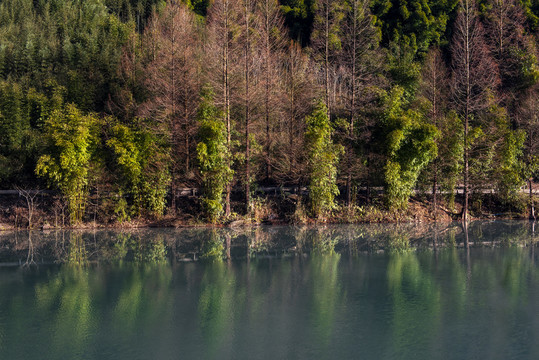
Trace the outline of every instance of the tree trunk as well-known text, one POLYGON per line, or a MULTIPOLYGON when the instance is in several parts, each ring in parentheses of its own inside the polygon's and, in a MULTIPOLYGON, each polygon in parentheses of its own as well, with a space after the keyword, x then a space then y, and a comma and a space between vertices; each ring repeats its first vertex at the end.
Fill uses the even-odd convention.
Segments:
POLYGON ((437 221, 437 166, 435 163, 435 170, 433 184, 433 190, 432 188, 433 196, 433 214, 435 222, 437 221))
POLYGON ((469 159, 468 157, 469 153, 468 144, 469 122, 470 99, 471 95, 470 64, 470 33, 470 11, 468 5, 468 0, 466 0, 466 4, 467 8, 466 13, 465 54, 466 88, 465 120, 464 135, 464 195, 463 218, 464 223, 468 221, 468 212, 469 190, 469 159))
POLYGON ((189 108, 189 104, 187 102, 187 94, 188 90, 186 86, 184 89, 184 131, 185 131, 184 135, 185 157, 185 172, 186 176, 189 172, 190 166, 190 146, 189 135, 190 137, 189 128, 189 116, 188 112, 189 108))
POLYGON ((529 192, 530 210, 530 220, 534 220, 536 219, 535 212, 533 194, 533 183, 531 177, 528 181, 529 187, 529 192))
POLYGON ((268 2, 270 0, 266 0, 265 7, 265 20, 264 27, 266 39, 265 40, 265 111, 266 133, 266 160, 265 158, 266 166, 266 180, 269 180, 270 176, 270 153, 271 149, 272 141, 270 133, 270 110, 269 106, 270 92, 270 66, 271 46, 269 17, 268 2))
POLYGON ((331 120, 330 95, 329 72, 329 23, 330 19, 329 14, 329 2, 327 2, 325 6, 326 6, 325 11, 325 43, 324 56, 325 78, 325 88, 326 104, 328 111, 328 116, 331 120))
MULTIPOLYGON (((173 32, 172 30, 171 49, 172 51, 171 56, 171 60, 172 64, 171 69, 171 89, 170 100, 172 103, 172 113, 170 121, 171 136, 172 154, 177 154, 177 139, 175 119, 176 115, 176 46, 175 19, 173 15, 172 20, 172 24, 173 32)), ((175 197, 176 193, 176 175, 177 177, 176 168, 176 156, 173 155, 172 163, 171 180, 171 188, 172 198, 171 203, 172 211, 175 212, 176 206, 176 201, 175 197)))
POLYGON ((250 0, 246 0, 245 7, 245 33, 246 37, 245 52, 245 141, 246 145, 245 156, 246 165, 245 172, 245 194, 246 204, 245 204, 248 215, 250 211, 250 140, 249 138, 250 134, 249 130, 250 124, 250 88, 249 84, 250 78, 249 73, 250 69, 250 65, 249 61, 250 57, 250 29, 249 24, 250 8, 249 10, 250 0))
POLYGON ((354 135, 355 100, 356 94, 356 56, 357 48, 356 50, 357 42, 357 2, 353 1, 353 38, 352 49, 351 90, 351 103, 349 124, 348 143, 348 151, 347 157, 348 163, 346 187, 346 204, 350 209, 351 205, 351 193, 352 173, 353 151, 352 147, 354 135))
MULTIPOLYGON (((232 165, 231 160, 232 151, 231 142, 231 130, 230 107, 229 75, 229 68, 228 64, 229 60, 229 53, 228 24, 229 20, 228 5, 228 0, 225 3, 225 27, 224 31, 225 39, 225 45, 223 49, 223 55, 224 59, 223 64, 223 75, 225 107, 225 120, 227 128, 227 137, 228 159, 228 166, 230 169, 232 165)), ((225 206, 225 217, 229 217, 231 214, 231 198, 232 182, 229 181, 226 187, 225 206)))

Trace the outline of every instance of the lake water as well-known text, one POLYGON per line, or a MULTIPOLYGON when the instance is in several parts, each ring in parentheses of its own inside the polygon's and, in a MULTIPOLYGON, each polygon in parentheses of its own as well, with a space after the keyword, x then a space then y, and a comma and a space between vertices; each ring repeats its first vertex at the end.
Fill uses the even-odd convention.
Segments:
POLYGON ((0 233, 0 359, 539 359, 539 273, 535 229, 530 222, 476 222, 469 225, 467 238, 460 224, 432 226, 396 225, 302 227, 271 227, 219 230, 197 229, 183 230, 157 229, 123 232, 100 232, 0 233))

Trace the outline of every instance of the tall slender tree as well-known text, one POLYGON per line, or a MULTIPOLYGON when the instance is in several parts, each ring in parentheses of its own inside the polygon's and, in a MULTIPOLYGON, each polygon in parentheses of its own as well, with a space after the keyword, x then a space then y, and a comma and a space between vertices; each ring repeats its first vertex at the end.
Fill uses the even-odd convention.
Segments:
MULTIPOLYGON (((208 11, 207 23, 208 37, 206 44, 206 53, 209 59, 205 62, 208 68, 206 70, 210 82, 217 93, 216 102, 221 108, 223 112, 224 121, 226 125, 228 155, 228 166, 232 168, 232 136, 233 126, 231 118, 231 93, 233 69, 237 67, 238 61, 237 55, 239 46, 237 42, 239 29, 238 28, 238 8, 239 2, 230 0, 215 0, 208 11)), ((232 180, 226 185, 225 206, 225 216, 228 217, 231 213, 231 202, 232 180)))
POLYGON ((213 95, 210 89, 204 89, 201 105, 198 110, 197 119, 200 123, 199 138, 199 142, 197 146, 197 152, 200 171, 203 179, 204 193, 202 200, 203 207, 206 214, 210 221, 215 222, 221 214, 223 210, 223 193, 232 176, 232 172, 228 165, 228 160, 225 125, 223 121, 223 117, 213 103, 213 95))
MULTIPOLYGON (((421 93, 429 102, 430 108, 429 117, 434 126, 440 130, 441 126, 440 120, 443 114, 446 103, 449 87, 449 80, 445 64, 442 58, 442 54, 438 47, 430 51, 426 58, 423 70, 422 82, 420 87, 421 93)), ((433 205, 433 212, 436 219, 437 199, 437 192, 441 169, 439 155, 434 160, 432 166, 432 183, 433 205)), ((443 139, 437 138, 437 149, 441 148, 440 143, 443 139)))
POLYGON ((527 92, 517 115, 519 128, 526 130, 526 139, 524 143, 524 160, 523 177, 528 184, 529 192, 529 215, 530 219, 536 219, 537 215, 535 209, 535 205, 533 191, 534 178, 538 177, 539 169, 539 87, 535 86, 527 92))
POLYGON ((305 181, 305 168, 302 162, 304 150, 305 117, 311 112, 314 100, 319 92, 314 75, 311 70, 313 65, 311 60, 296 41, 292 41, 289 45, 281 64, 282 68, 280 79, 283 90, 283 113, 277 125, 278 137, 275 156, 280 160, 275 162, 275 168, 274 177, 277 182, 298 184, 305 181))
POLYGON ((539 79, 539 69, 532 64, 537 62, 534 52, 533 41, 530 37, 525 35, 525 23, 526 19, 521 5, 514 0, 490 0, 487 4, 490 10, 485 14, 486 22, 486 38, 494 59, 498 66, 501 80, 499 89, 502 96, 503 103, 512 114, 518 106, 518 100, 529 87, 534 85, 539 79))
POLYGON ((325 104, 321 100, 315 107, 312 114, 306 117, 306 133, 305 133, 310 182, 309 192, 313 214, 317 217, 324 216, 335 207, 334 198, 340 194, 336 183, 337 177, 337 166, 339 158, 343 151, 342 146, 333 142, 332 137, 333 131, 325 104))
POLYGON ((171 148, 172 202, 172 208, 175 209, 176 190, 181 173, 186 180, 190 175, 191 163, 194 156, 194 143, 193 138, 196 133, 196 106, 200 87, 199 64, 200 52, 198 30, 194 15, 184 4, 173 1, 168 3, 166 9, 152 20, 155 24, 151 26, 152 30, 145 39, 147 46, 156 48, 146 68, 147 75, 146 86, 152 95, 140 108, 139 115, 159 121, 161 134, 168 137, 171 148))
POLYGON ((464 221, 468 221, 468 212, 470 185, 469 173, 470 147, 470 124, 479 111, 484 110, 488 105, 488 95, 494 92, 499 82, 497 67, 490 54, 484 38, 484 31, 478 17, 474 0, 461 0, 459 12, 455 24, 451 48, 453 77, 452 79, 453 101, 456 109, 464 121, 464 169, 463 173, 464 201, 462 215, 464 221))
POLYGON ((244 66, 243 73, 243 102, 245 122, 244 126, 245 160, 245 177, 244 181, 245 201, 246 210, 249 214, 251 201, 250 197, 251 175, 251 128, 253 120, 252 115, 254 89, 252 88, 253 76, 253 62, 254 58, 253 49, 253 29, 255 29, 254 22, 254 0, 243 0, 241 21, 243 26, 242 38, 243 46, 243 62, 244 66))
POLYGON ((264 153, 265 173, 266 180, 270 180, 272 169, 272 155, 274 143, 274 137, 275 123, 277 118, 281 116, 281 106, 279 106, 282 90, 278 83, 280 67, 279 66, 279 61, 282 57, 286 44, 285 36, 284 19, 281 14, 278 0, 263 0, 258 3, 257 14, 259 18, 258 25, 258 29, 260 36, 260 54, 262 59, 263 83, 263 106, 265 129, 264 145, 265 149, 264 153))
POLYGON ((353 179, 353 175, 357 168, 357 158, 354 154, 355 144, 357 140, 355 127, 362 104, 360 97, 361 92, 375 80, 376 75, 380 70, 381 58, 378 45, 380 39, 379 31, 375 28, 373 18, 369 9, 369 2, 365 0, 350 0, 345 10, 342 28, 343 32, 341 65, 344 69, 346 86, 346 114, 348 118, 348 127, 345 135, 346 149, 346 205, 351 206, 351 190, 353 179))
POLYGON ((324 87, 325 95, 325 101, 330 119, 333 109, 333 97, 331 79, 332 72, 334 72, 338 56, 342 48, 342 23, 346 4, 344 0, 317 0, 315 3, 315 14, 311 41, 316 61, 322 66, 322 83, 324 87))

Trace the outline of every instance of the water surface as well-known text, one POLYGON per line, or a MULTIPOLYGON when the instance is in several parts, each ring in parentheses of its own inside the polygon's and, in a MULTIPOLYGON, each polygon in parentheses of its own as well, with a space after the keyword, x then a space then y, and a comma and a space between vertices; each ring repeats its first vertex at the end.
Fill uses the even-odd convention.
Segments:
POLYGON ((461 225, 427 226, 399 225, 310 227, 306 228, 280 227, 226 230, 149 230, 125 232, 98 232, 4 233, 0 235, 0 314, 0 359, 469 359, 539 359, 539 280, 534 229, 529 222, 473 223, 468 230, 468 244, 461 225))

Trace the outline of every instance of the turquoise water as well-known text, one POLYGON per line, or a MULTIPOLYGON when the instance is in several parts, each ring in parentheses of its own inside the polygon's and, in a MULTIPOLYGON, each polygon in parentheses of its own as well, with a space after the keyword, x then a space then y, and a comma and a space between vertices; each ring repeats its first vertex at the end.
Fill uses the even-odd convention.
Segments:
POLYGON ((0 353, 0 359, 539 359, 539 272, 534 229, 529 222, 473 223, 468 230, 468 247, 462 228, 456 224, 436 228, 407 225, 397 226, 341 226, 310 228, 287 227, 229 230, 147 230, 136 232, 37 233, 0 234, 0 353))

